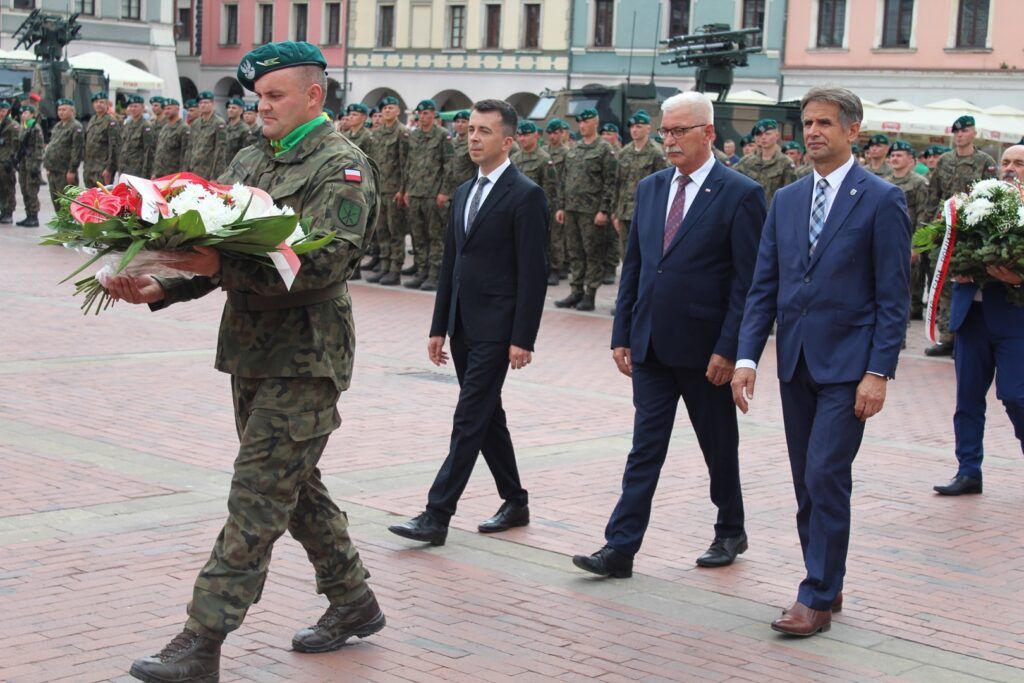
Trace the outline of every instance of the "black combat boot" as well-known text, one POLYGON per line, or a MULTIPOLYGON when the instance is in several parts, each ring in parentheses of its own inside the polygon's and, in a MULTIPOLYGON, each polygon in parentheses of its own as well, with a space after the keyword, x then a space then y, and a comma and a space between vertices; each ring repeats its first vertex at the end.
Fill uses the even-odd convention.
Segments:
POLYGON ((412 289, 418 289, 427 281, 427 277, 422 277, 417 274, 407 281, 403 283, 404 287, 412 289))
POLYGON ((400 271, 401 275, 406 276, 413 276, 417 275, 418 269, 414 264, 404 268, 400 271))
POLYGON ((0 224, 9 224, 13 222, 13 215, 10 213, 4 213, 0 215, 0 224))
POLYGON ((27 214, 23 220, 16 223, 17 227, 18 226, 29 228, 39 227, 39 224, 37 214, 27 214))
POLYGON ((401 275, 397 272, 383 272, 380 276, 378 283, 384 286, 396 286, 401 284, 401 275))
POLYGON ((367 589, 367 593, 352 603, 331 605, 315 625, 301 630, 295 633, 292 643, 293 650, 306 653, 320 653, 335 650, 343 646, 348 639, 354 636, 364 638, 376 633, 385 627, 386 620, 371 590, 367 589))
POLYGON ((130 670, 130 674, 137 679, 151 683, 219 683, 219 660, 222 641, 202 636, 186 628, 156 655, 135 660, 130 670))
POLYGON ((367 260, 365 260, 361 266, 361 269, 369 270, 373 270, 380 264, 381 260, 379 255, 368 255, 367 260))
POLYGON ((556 307, 563 308, 575 308, 583 299, 583 294, 576 291, 571 291, 569 295, 563 299, 554 301, 556 307))
POLYGON ((595 300, 596 292, 591 291, 585 293, 580 301, 575 306, 576 310, 583 311, 591 311, 595 310, 595 300))

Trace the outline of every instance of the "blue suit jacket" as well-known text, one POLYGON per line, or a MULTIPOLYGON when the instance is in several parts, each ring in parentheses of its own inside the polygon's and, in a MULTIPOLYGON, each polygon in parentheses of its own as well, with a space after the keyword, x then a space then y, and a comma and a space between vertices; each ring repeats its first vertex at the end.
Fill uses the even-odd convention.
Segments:
POLYGON ((739 359, 759 360, 774 320, 778 321, 777 335, 778 379, 790 381, 802 350, 812 377, 819 383, 857 382, 867 371, 894 377, 909 310, 909 276, 911 224, 902 190, 853 164, 837 193, 813 257, 809 257, 809 221, 814 181, 813 173, 776 192, 762 234, 754 281, 747 298, 739 344, 739 359))
POLYGON ((675 170, 674 166, 644 178, 639 184, 621 276, 611 347, 630 347, 633 361, 643 363, 651 346, 660 362, 671 367, 706 368, 712 352, 734 360, 745 297, 753 275, 759 237, 766 213, 764 193, 756 182, 716 162, 710 171, 667 250, 662 250, 669 189, 675 170))
MULTIPOLYGON (((981 310, 985 318, 985 324, 993 332, 1001 336, 1024 336, 1024 308, 1009 303, 1006 299, 1006 286, 1001 283, 989 282, 982 288, 981 310)), ((974 295, 978 290, 978 285, 953 282, 953 296, 949 306, 949 328, 951 332, 956 332, 964 322, 974 300, 974 295)))

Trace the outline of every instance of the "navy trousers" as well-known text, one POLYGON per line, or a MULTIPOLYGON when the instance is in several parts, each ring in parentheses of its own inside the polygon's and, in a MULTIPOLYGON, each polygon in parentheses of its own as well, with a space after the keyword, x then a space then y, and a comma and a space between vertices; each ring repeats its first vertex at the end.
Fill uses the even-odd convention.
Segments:
POLYGON ((856 382, 819 384, 812 378, 802 353, 790 382, 780 382, 784 424, 797 505, 796 521, 807 575, 799 586, 797 601, 815 610, 828 610, 843 586, 850 531, 852 476, 852 464, 862 440, 865 425, 854 414, 856 382))
POLYGON ((982 477, 983 445, 987 393, 995 378, 997 398, 1002 402, 1024 450, 1024 329, 1016 335, 997 334, 986 324, 981 302, 973 302, 963 323, 958 330, 954 354, 957 388, 954 427, 957 459, 959 463, 958 474, 978 478, 982 477))

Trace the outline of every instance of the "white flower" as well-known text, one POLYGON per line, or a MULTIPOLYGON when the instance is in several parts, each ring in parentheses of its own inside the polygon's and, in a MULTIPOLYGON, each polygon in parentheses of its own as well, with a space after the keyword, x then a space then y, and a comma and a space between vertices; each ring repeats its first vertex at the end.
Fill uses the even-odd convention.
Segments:
POLYGON ((1014 190, 1013 186, 1008 183, 996 179, 980 180, 974 185, 970 193, 971 198, 991 196, 993 191, 997 189, 1010 190, 1014 190))
POLYGON ((1024 204, 1018 208, 1017 213, 1017 225, 1020 227, 1024 227, 1024 204))
POLYGON ((964 210, 964 215, 966 223, 971 226, 974 226, 993 212, 995 205, 989 200, 983 197, 979 197, 968 202, 964 210))
POLYGON ((285 243, 289 246, 294 245, 298 241, 306 236, 306 233, 302 230, 301 226, 297 224, 295 229, 292 234, 285 239, 285 243))

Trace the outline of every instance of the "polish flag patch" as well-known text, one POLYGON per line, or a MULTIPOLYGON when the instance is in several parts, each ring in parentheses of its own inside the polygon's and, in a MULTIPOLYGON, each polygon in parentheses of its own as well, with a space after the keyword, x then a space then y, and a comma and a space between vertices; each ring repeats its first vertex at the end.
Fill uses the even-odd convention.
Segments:
POLYGON ((346 182, 361 183, 362 179, 362 174, 360 170, 356 169, 345 169, 344 174, 344 178, 346 182))

